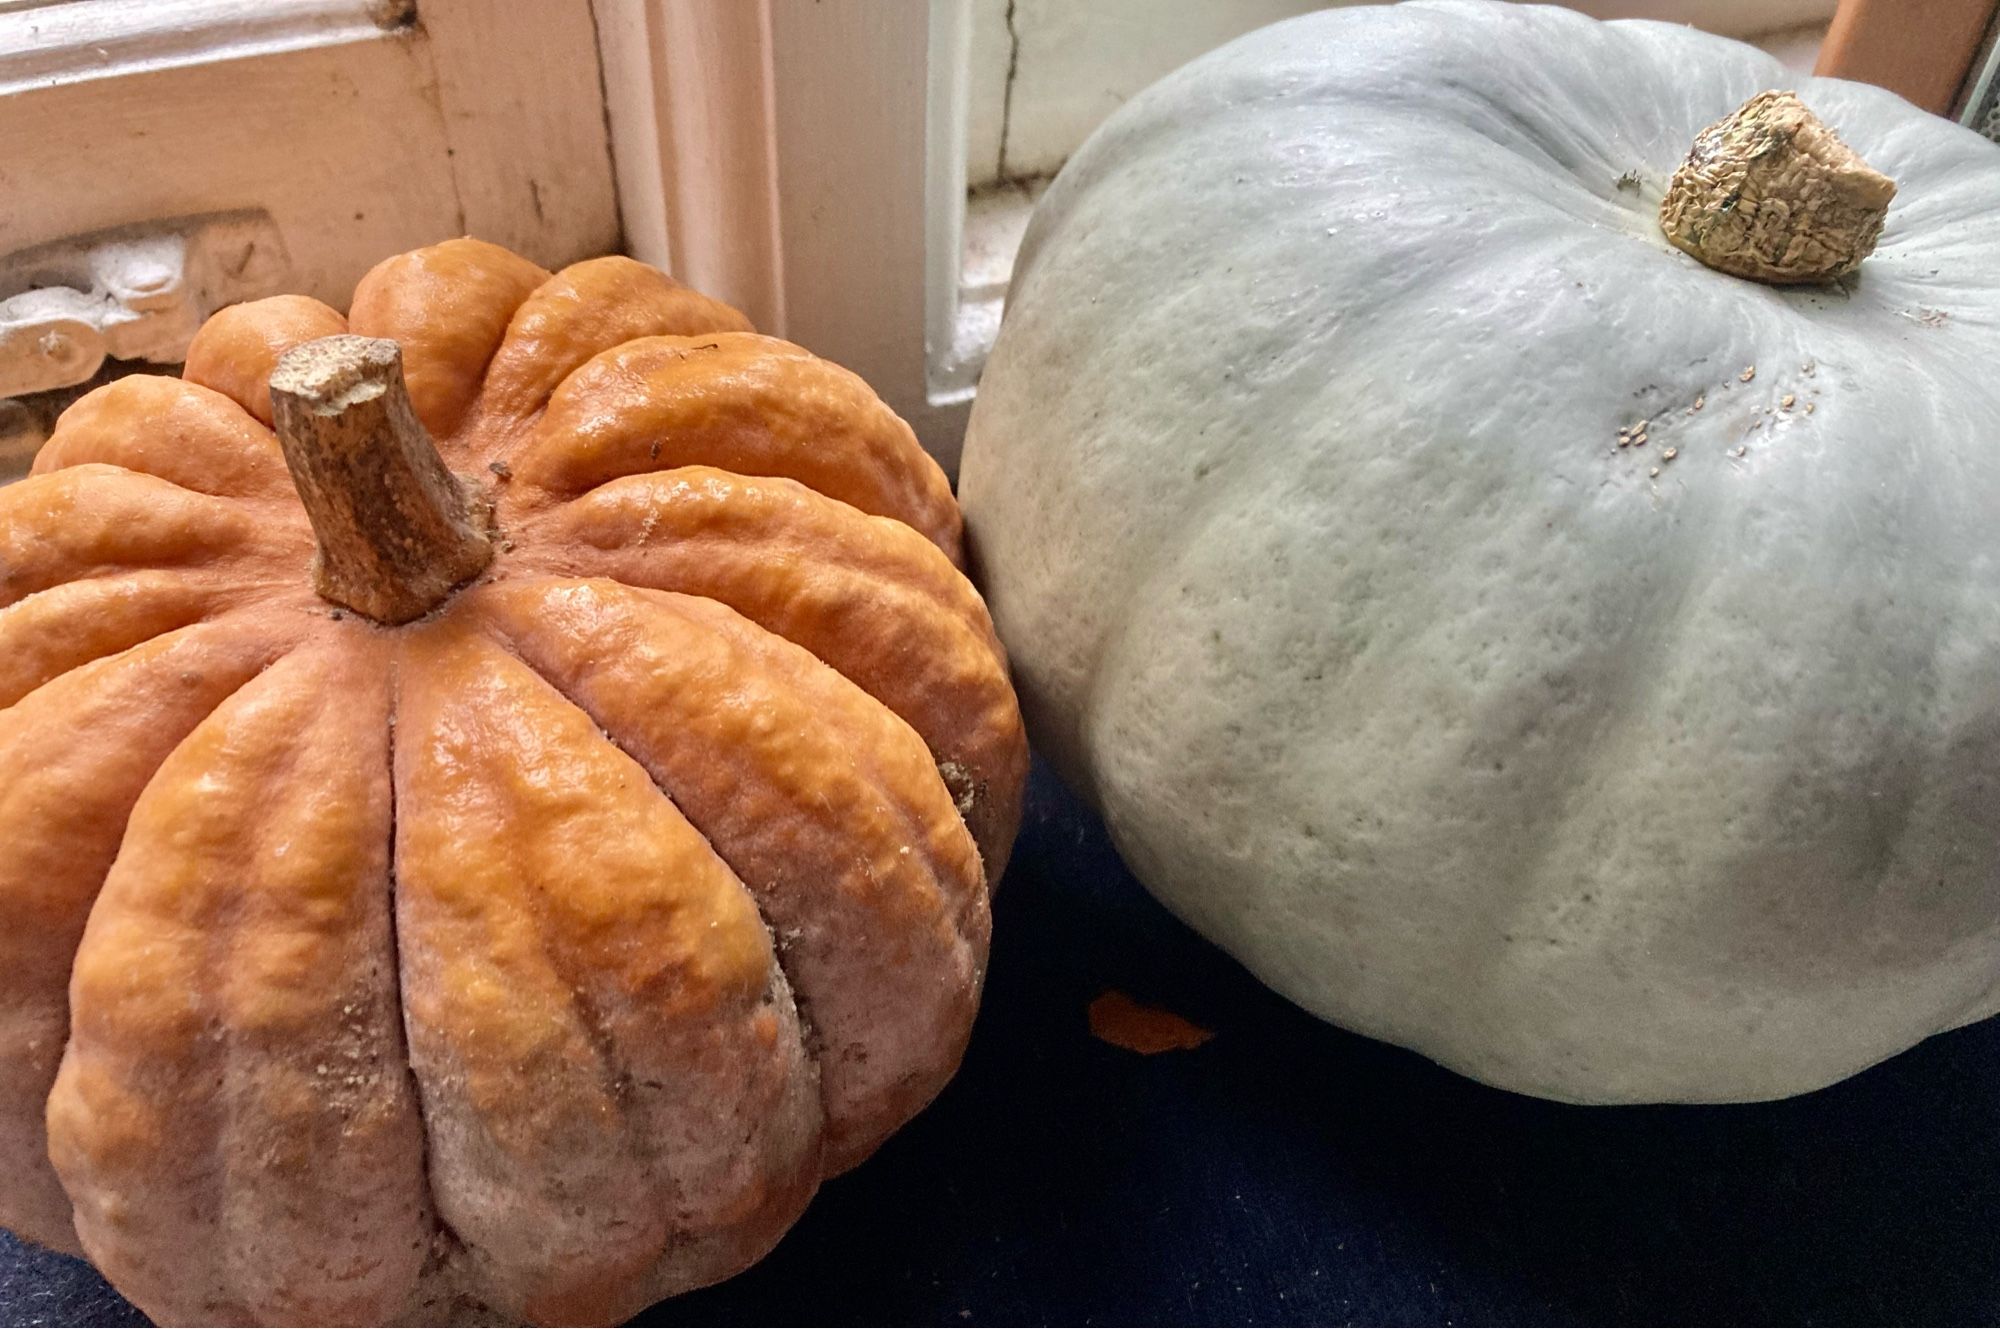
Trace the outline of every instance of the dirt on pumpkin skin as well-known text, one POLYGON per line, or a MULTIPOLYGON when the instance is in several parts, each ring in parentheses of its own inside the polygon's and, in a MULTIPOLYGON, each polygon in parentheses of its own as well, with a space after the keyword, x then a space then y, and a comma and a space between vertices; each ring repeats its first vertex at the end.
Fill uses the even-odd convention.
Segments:
POLYGON ((1088 1009, 1088 1020, 1091 1033, 1100 1040, 1129 1051, 1146 1055, 1198 1048, 1214 1037, 1213 1031, 1199 1026, 1172 1012, 1138 1002, 1125 993, 1114 989, 1105 992, 1092 1001, 1088 1009))

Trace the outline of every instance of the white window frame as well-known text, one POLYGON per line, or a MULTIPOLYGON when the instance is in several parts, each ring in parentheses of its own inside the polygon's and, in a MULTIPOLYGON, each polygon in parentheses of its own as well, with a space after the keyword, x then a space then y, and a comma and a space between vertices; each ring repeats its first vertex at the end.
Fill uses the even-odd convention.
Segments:
POLYGON ((595 0, 627 251, 746 311, 759 328, 800 343, 862 375, 913 427, 945 468, 954 473, 972 385, 933 379, 932 347, 948 348, 955 320, 964 188, 964 77, 969 8, 964 0, 595 0))

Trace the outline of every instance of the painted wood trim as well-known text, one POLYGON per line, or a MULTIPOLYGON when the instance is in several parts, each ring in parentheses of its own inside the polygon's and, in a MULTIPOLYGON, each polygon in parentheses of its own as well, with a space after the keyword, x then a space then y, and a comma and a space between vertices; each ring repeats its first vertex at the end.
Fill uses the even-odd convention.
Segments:
POLYGON ((962 133, 951 134, 952 106, 932 100, 934 71, 953 67, 933 58, 934 13, 963 7, 965 0, 595 0, 628 252, 664 265, 682 281, 743 307, 757 324, 858 372, 910 423, 948 470, 954 467, 971 394, 934 402, 928 383, 927 330, 945 322, 936 299, 955 299, 957 253, 949 208, 963 209, 962 133))
POLYGON ((277 235, 259 240, 258 263, 271 263, 272 281, 344 307, 359 276, 385 255, 474 231, 553 265, 615 249, 620 237, 589 0, 195 0, 74 0, 70 3, 0 9, 0 59, 16 82, 0 93, 1 256, 123 227, 133 238, 170 229, 197 215, 267 214, 277 235))
POLYGON ((964 282, 969 138, 968 132, 973 16, 967 0, 931 0, 928 39, 927 139, 925 157, 925 389, 930 408, 937 410, 969 407, 988 345, 966 348, 961 307, 964 282))
POLYGON ((1996 13, 1994 21, 1971 68, 1953 113, 1962 123, 2000 143, 2000 13, 1996 13))
POLYGON ((1903 96, 1916 105, 1940 115, 1949 114, 1958 99, 1974 58, 1996 16, 1996 0, 1842 0, 1823 43, 1815 73, 1880 85, 1903 96))
POLYGON ((684 271, 671 254, 666 198, 667 183, 663 150, 657 44, 650 21, 656 8, 647 0, 592 0, 605 96, 605 110, 625 253, 668 271, 684 271))
POLYGON ((153 0, 70 0, 66 2, 0 10, 0 96, 39 88, 139 74, 191 64, 205 64, 374 38, 408 27, 414 20, 415 0, 180 0, 170 5, 153 0))
POLYGON ((118 227, 140 228, 194 215, 258 208, 270 214, 287 254, 285 286, 344 308, 356 280, 380 257, 463 231, 440 116, 425 89, 431 74, 414 28, 364 38, 235 57, 220 63, 177 63, 101 80, 57 82, 0 97, 0 196, 18 204, 0 214, 0 254, 118 227))
POLYGON ((671 271, 680 279, 741 309, 763 330, 783 336, 786 322, 783 256, 778 236, 768 4, 763 0, 595 0, 609 120, 627 253, 671 271))
POLYGON ((462 232, 508 247, 550 268, 618 249, 620 236, 617 200, 603 106, 597 35, 589 0, 419 0, 415 16, 427 40, 421 48, 431 60, 462 232))

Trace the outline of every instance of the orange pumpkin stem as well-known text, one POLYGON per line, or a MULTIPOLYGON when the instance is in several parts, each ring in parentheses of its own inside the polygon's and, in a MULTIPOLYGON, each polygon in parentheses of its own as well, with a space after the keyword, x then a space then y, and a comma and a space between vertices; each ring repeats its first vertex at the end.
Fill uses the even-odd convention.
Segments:
POLYGON ((281 356, 269 379, 274 423, 294 483, 317 538, 316 588, 323 598, 387 625, 420 618, 488 565, 494 551, 485 523, 447 467, 411 407, 403 375, 400 347, 395 341, 338 334, 298 345, 281 356))

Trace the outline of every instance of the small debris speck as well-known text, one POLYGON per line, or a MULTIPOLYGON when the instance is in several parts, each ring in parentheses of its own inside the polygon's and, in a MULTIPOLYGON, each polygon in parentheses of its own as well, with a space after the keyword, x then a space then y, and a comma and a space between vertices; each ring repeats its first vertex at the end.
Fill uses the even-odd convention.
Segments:
POLYGON ((1700 411, 1705 405, 1705 394, 1697 396, 1692 408, 1695 411, 1700 411))
POLYGON ((1739 445, 1734 451, 1733 455, 1738 458, 1744 458, 1747 454, 1747 446, 1739 445))
POLYGON ((1650 467, 1649 476, 1653 478, 1657 478, 1661 472, 1659 467, 1656 466, 1651 468, 1650 467))
POLYGON ((1816 408, 1816 404, 1811 402, 1807 402, 1804 408, 1806 414, 1813 414, 1816 408))
POLYGON ((1678 454, 1677 448, 1669 447, 1663 450, 1662 456, 1663 460, 1668 461, 1674 460, 1678 454))
POLYGON ((506 462, 497 460, 489 463, 488 468, 490 472, 503 481, 511 479, 511 469, 506 462))
POLYGON ((1743 369, 1738 376, 1740 382, 1748 383, 1754 379, 1756 372, 1756 368, 1753 364, 1743 369))
POLYGON ((1782 409, 1790 410, 1796 403, 1796 395, 1788 393, 1781 398, 1780 405, 1782 409))
POLYGON ((1805 376, 1812 376, 1816 371, 1816 360, 1809 359, 1803 363, 1801 371, 1805 376))

